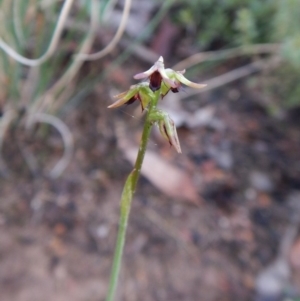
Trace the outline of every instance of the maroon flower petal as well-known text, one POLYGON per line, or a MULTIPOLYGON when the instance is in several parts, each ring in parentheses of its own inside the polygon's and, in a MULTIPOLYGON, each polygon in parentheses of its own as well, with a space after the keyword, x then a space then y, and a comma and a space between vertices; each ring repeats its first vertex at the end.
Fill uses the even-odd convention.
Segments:
POLYGON ((153 92, 159 90, 161 86, 162 78, 161 74, 157 71, 156 71, 150 75, 149 79, 150 81, 149 86, 150 88, 153 92))
POLYGON ((129 105, 133 103, 137 100, 139 99, 138 94, 135 95, 131 98, 125 103, 123 104, 129 105))
POLYGON ((170 90, 174 93, 178 93, 179 91, 179 89, 177 88, 170 88, 170 90))

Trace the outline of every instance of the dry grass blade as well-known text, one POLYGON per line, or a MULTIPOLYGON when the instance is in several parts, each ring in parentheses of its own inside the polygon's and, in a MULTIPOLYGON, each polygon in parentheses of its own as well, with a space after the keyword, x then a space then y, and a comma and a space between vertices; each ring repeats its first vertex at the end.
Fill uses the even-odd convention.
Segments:
POLYGON ((2 154, 2 149, 5 136, 6 132, 14 118, 16 117, 16 114, 14 110, 10 109, 6 111, 0 120, 0 171, 4 176, 8 176, 9 174, 9 170, 6 165, 3 159, 2 154))
POLYGON ((62 157, 50 172, 50 177, 55 178, 59 177, 68 165, 72 158, 74 146, 73 138, 71 133, 69 129, 65 123, 58 118, 54 116, 48 114, 42 113, 36 113, 28 119, 27 127, 29 128, 35 123, 44 123, 49 124, 57 129, 57 130, 61 135, 63 140, 64 148, 64 153, 62 157))
POLYGON ((40 58, 36 59, 29 59, 23 56, 18 53, 12 48, 3 40, 0 37, 0 48, 5 52, 11 57, 20 63, 27 66, 37 66, 43 63, 51 57, 57 48, 58 43, 60 38, 67 18, 74 0, 66 0, 61 10, 61 11, 55 30, 48 48, 46 51, 40 58))
POLYGON ((19 15, 21 1, 17 0, 14 0, 13 3, 13 24, 16 36, 18 40, 21 45, 24 43, 24 35, 22 26, 21 21, 19 15))
POLYGON ((117 31, 115 35, 108 45, 105 48, 98 52, 93 54, 78 54, 76 57, 77 60, 85 60, 87 61, 100 59, 112 51, 119 41, 122 36, 126 26, 131 6, 131 0, 125 0, 125 3, 121 20, 117 31))
MULTIPOLYGON (((70 84, 73 78, 77 75, 79 70, 84 62, 85 61, 74 60, 67 70, 63 74, 46 93, 39 98, 32 109, 32 111, 37 111, 42 109, 44 112, 50 106, 54 107, 56 111, 63 105, 68 98, 63 95, 71 95, 72 91, 70 84), (66 87, 68 91, 62 92, 66 87), (61 94, 61 97, 58 97, 58 94, 61 94)), ((90 25, 88 33, 78 53, 83 53, 90 50, 95 37, 96 31, 98 24, 98 20, 99 2, 96 0, 92 0, 91 11, 90 25)))

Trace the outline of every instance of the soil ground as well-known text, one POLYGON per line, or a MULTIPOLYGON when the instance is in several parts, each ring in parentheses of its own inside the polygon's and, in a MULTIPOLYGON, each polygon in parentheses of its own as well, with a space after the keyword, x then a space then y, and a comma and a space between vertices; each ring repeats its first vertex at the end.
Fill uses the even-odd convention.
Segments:
MULTIPOLYGON (((272 117, 260 103, 260 97, 251 93, 243 82, 238 82, 233 85, 197 96, 183 106, 187 112, 208 107, 214 111, 213 119, 207 124, 194 127, 181 126, 177 131, 184 154, 179 155, 153 132, 149 149, 188 176, 201 201, 196 205, 180 197, 169 197, 157 188, 145 177, 141 177, 132 207, 118 295, 120 300, 183 300, 187 301, 242 300, 253 300, 255 296, 255 285, 258 275, 279 255, 283 239, 300 202, 300 124, 296 108, 281 119, 272 117)), ((110 271, 119 215, 119 199, 123 183, 132 166, 125 158, 123 150, 118 147, 116 129, 120 122, 127 139, 136 145, 142 129, 140 112, 134 111, 135 104, 116 111, 110 111, 106 108, 109 95, 100 92, 91 95, 63 119, 74 134, 75 152, 71 163, 59 179, 49 179, 46 172, 62 154, 61 138, 55 131, 39 132, 33 137, 19 130, 11 129, 5 142, 3 156, 11 172, 11 177, 1 179, 0 224, 0 301, 83 301, 104 300, 110 271), (33 174, 27 168, 22 150, 27 146, 39 160, 40 172, 33 174)), ((287 286, 297 289, 300 285, 299 269, 289 250, 285 255, 292 266, 292 274, 287 286)), ((167 182, 169 176, 167 171, 161 182, 167 182)), ((294 248, 294 256, 300 255, 300 251, 294 248)), ((300 240, 294 239, 293 247, 300 240)))

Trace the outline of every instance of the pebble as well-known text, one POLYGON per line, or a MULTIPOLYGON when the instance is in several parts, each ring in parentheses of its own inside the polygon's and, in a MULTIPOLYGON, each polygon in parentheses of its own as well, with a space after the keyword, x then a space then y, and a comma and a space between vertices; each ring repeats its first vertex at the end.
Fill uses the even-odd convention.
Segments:
POLYGON ((252 187, 262 192, 272 192, 274 189, 274 184, 270 177, 267 174, 260 171, 252 171, 250 174, 250 182, 252 187))

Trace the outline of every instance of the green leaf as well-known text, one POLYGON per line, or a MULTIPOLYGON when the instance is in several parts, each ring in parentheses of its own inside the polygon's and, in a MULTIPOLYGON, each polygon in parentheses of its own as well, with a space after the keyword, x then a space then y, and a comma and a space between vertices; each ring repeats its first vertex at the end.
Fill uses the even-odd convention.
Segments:
POLYGON ((124 217, 129 215, 130 208, 133 195, 134 191, 133 190, 133 171, 132 171, 127 178, 127 179, 124 186, 121 198, 121 216, 123 216, 124 217))

